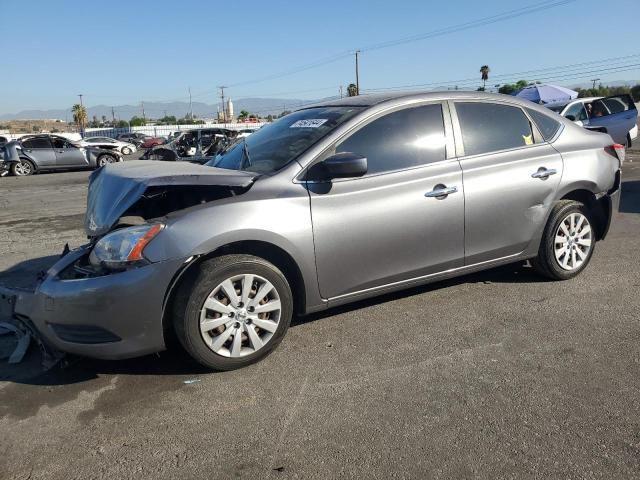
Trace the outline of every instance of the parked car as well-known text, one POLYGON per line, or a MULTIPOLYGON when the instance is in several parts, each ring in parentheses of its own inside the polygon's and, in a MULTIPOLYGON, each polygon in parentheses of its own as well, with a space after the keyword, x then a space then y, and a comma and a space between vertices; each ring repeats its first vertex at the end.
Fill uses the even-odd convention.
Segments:
POLYGON ((293 315, 314 312, 385 293, 514 262, 530 260, 535 270, 556 281, 575 277, 590 264, 596 241, 604 239, 619 201, 621 164, 624 152, 609 135, 588 131, 540 106, 511 97, 475 92, 445 92, 441 93, 370 95, 326 102, 294 112, 245 138, 204 166, 185 162, 134 161, 102 168, 90 176, 85 227, 91 242, 67 254, 52 267, 32 294, 21 292, 14 304, 16 315, 29 319, 53 346, 78 354, 110 359, 137 356, 165 349, 165 336, 174 331, 183 347, 198 361, 211 369, 230 370, 253 363, 271 352, 283 338, 293 315))
POLYGON ((581 98, 566 102, 544 105, 579 125, 609 133, 615 141, 630 148, 638 135, 637 121, 638 117, 637 109, 630 95, 624 94, 607 97, 599 97, 581 98))
POLYGON ((167 143, 155 146, 146 151, 140 158, 145 159, 169 161, 177 161, 181 160, 192 161, 200 163, 205 163, 231 144, 239 136, 238 131, 220 128, 200 128, 181 131, 167 143))
POLYGON ((9 142, 10 140, 10 138, 6 135, 0 135, 0 147, 9 142))
POLYGON ((108 137, 88 137, 79 142, 78 142, 81 146, 90 147, 98 147, 107 150, 115 150, 125 155, 128 155, 135 152, 137 148, 135 144, 118 140, 108 137))
POLYGON ((136 147, 140 147, 144 141, 150 137, 139 132, 131 132, 127 133, 119 134, 116 138, 121 141, 134 144, 136 147))
POLYGON ((97 168, 108 164, 122 161, 122 156, 118 151, 101 149, 96 147, 84 147, 63 137, 52 135, 41 134, 24 136, 15 141, 10 142, 3 147, 8 153, 10 146, 12 154, 10 160, 14 160, 11 166, 11 174, 18 176, 26 176, 40 171, 62 169, 91 168, 97 168), (16 153, 19 157, 17 162, 13 157, 16 153))
POLYGON ((150 137, 145 139, 141 145, 141 147, 147 149, 166 143, 166 139, 162 137, 150 137))

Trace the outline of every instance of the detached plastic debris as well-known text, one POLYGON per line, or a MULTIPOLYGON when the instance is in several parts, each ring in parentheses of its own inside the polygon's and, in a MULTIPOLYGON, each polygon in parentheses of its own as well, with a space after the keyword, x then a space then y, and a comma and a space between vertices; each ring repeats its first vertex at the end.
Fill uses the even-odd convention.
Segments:
POLYGON ((191 379, 183 381, 184 384, 193 384, 201 381, 201 379, 191 379))
POLYGON ((3 338, 0 342, 0 359, 8 358, 8 363, 13 364, 20 363, 23 359, 31 342, 31 335, 28 331, 24 331, 16 325, 6 322, 0 322, 0 334, 4 337, 13 336, 13 339, 3 338))

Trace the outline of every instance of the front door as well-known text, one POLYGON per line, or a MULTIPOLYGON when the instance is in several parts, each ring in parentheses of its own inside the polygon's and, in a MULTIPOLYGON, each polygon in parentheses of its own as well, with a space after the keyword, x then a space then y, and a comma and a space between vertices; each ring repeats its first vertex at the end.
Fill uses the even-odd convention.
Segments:
POLYGON ((562 174, 563 165, 561 155, 543 140, 521 108, 513 105, 484 102, 455 102, 463 153, 460 159, 465 185, 465 248, 467 265, 513 256, 523 252, 543 226, 553 202, 562 174))
POLYGON ((462 266, 464 258, 464 194, 460 165, 453 155, 453 143, 447 148, 448 138, 452 138, 448 109, 439 102, 386 113, 374 119, 339 141, 327 155, 339 152, 351 152, 368 158, 368 173, 362 178, 336 180, 326 183, 307 183, 310 197, 319 287, 323 298, 335 298, 366 291, 462 266), (437 194, 448 190, 448 195, 437 194))
POLYGON ((53 143, 56 156, 56 166, 61 168, 68 167, 75 167, 88 166, 88 162, 83 149, 78 148, 65 139, 60 137, 53 137, 53 143))

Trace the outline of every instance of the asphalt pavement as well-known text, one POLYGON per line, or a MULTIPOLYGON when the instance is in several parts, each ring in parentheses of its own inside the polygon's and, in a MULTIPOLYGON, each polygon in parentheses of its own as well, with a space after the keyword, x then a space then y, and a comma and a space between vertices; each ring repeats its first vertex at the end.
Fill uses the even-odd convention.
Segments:
MULTIPOLYGON (((514 265, 410 290, 295 320, 281 346, 264 361, 239 371, 209 374, 178 350, 133 360, 111 362, 72 358, 46 372, 0 367, 0 479, 155 478, 639 478, 640 466, 640 150, 633 153, 625 166, 621 210, 606 241, 598 243, 591 265, 577 278, 566 282, 544 281, 524 265, 514 265)), ((68 243, 73 246, 83 243, 82 221, 88 172, 69 172, 0 179, 0 284, 24 285, 68 243)))

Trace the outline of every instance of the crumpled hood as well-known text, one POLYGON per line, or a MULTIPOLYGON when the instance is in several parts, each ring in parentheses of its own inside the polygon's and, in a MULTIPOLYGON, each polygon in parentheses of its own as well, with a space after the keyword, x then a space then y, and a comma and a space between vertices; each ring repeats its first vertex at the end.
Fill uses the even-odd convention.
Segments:
POLYGON ((215 186, 248 187, 258 175, 248 172, 223 169, 184 162, 147 161, 130 161, 114 164, 108 164, 91 174, 89 183, 85 221, 85 230, 90 237, 99 236, 109 231, 118 220, 144 193, 148 187, 166 185, 193 186, 215 186))

